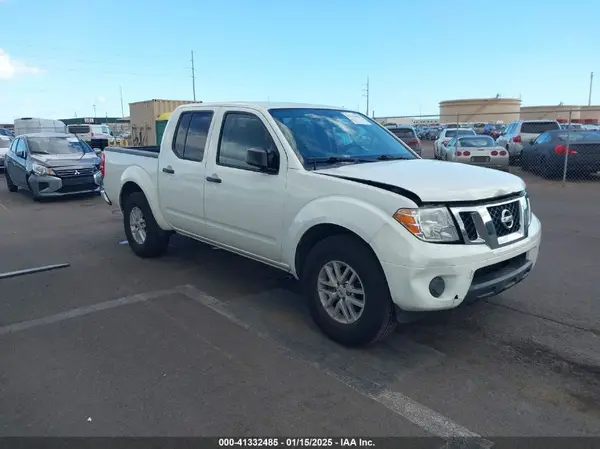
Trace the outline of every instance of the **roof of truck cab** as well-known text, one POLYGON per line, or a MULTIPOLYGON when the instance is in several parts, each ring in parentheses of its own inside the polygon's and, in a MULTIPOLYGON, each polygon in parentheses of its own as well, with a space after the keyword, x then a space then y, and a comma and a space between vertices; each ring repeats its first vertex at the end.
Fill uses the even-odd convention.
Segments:
POLYGON ((212 107, 237 107, 241 106, 264 110, 275 109, 293 109, 297 108, 314 109, 327 109, 348 110, 344 108, 332 106, 300 103, 278 102, 262 102, 240 101, 233 101, 231 102, 213 102, 193 103, 180 106, 179 108, 186 109, 190 109, 212 107))

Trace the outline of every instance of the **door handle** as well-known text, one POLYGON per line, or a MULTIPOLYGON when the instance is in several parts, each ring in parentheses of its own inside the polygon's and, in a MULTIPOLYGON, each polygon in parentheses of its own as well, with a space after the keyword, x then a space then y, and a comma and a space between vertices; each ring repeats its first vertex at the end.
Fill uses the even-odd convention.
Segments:
POLYGON ((222 183, 222 180, 215 174, 211 175, 213 176, 207 176, 206 179, 209 182, 218 183, 222 183))
POLYGON ((176 172, 171 168, 173 167, 169 166, 161 169, 165 173, 169 174, 173 174, 176 172))

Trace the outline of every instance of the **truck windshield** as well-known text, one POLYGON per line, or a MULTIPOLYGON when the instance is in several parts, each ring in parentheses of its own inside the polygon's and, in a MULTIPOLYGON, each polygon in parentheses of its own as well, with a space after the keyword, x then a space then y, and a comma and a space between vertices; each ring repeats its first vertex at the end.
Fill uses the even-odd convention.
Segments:
POLYGON ((351 160, 357 163, 386 159, 418 159, 413 152, 376 123, 365 116, 355 112, 327 109, 288 108, 290 109, 270 109, 270 113, 277 123, 291 146, 307 162, 318 160, 328 160, 332 161, 351 160))

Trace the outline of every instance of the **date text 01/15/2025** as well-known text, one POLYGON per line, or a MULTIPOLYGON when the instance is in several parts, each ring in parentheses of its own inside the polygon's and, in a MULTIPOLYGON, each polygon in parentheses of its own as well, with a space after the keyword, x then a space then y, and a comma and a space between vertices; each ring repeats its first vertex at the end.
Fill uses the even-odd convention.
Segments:
POLYGON ((295 437, 291 438, 220 438, 218 441, 218 447, 310 447, 371 447, 375 445, 372 439, 364 438, 298 438, 295 437))

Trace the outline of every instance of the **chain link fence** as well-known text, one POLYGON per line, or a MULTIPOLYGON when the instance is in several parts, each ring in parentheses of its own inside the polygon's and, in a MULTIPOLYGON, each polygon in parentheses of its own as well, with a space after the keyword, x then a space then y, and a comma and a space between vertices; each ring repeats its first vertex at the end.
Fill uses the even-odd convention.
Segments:
POLYGON ((565 184, 569 182, 600 182, 600 107, 587 106, 575 109, 556 108, 545 110, 538 108, 528 111, 470 112, 466 111, 438 114, 375 118, 384 125, 412 125, 422 143, 424 158, 433 158, 476 165, 504 167, 506 158, 507 170, 521 176, 535 177, 565 184), (487 138, 473 140, 469 135, 478 135, 487 138), (469 142, 469 148, 464 151, 463 142, 469 142))

